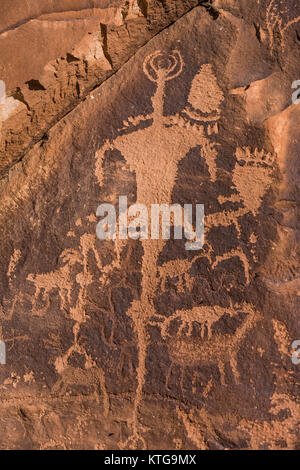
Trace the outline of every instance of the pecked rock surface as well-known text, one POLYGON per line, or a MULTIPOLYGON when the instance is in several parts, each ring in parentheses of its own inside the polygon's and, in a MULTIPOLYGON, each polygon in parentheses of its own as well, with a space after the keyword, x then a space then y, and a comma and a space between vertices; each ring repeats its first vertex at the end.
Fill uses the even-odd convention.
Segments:
POLYGON ((300 449, 300 365, 292 363, 292 342, 300 339, 299 316, 299 212, 300 190, 299 153, 300 104, 292 104, 293 82, 300 79, 300 8, 297 0, 217 0, 205 3, 191 0, 87 2, 60 1, 58 10, 51 1, 28 1, 27 12, 2 1, 0 77, 6 84, 6 99, 1 103, 0 210, 0 339, 6 343, 6 365, 0 365, 0 447, 18 449, 300 449), (187 252, 184 240, 98 240, 96 209, 103 201, 117 206, 120 195, 127 195, 128 204, 205 204, 205 239, 203 249, 187 252), (33 57, 22 53, 32 41, 33 57))

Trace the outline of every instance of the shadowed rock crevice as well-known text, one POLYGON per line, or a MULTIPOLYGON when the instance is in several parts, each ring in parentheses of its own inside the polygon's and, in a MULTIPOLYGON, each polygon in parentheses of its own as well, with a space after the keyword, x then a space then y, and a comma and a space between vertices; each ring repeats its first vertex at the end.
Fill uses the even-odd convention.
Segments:
POLYGON ((10 167, 23 158, 25 153, 42 138, 44 134, 83 100, 87 97, 90 92, 106 80, 134 55, 137 50, 162 30, 167 27, 198 4, 198 1, 192 0, 182 2, 178 0, 171 2, 173 6, 177 4, 181 7, 164 11, 163 16, 159 15, 160 3, 155 0, 148 1, 147 8, 150 17, 145 19, 145 3, 139 4, 134 0, 125 2, 127 14, 121 23, 117 20, 119 9, 115 12, 116 18, 114 27, 112 18, 105 24, 101 22, 92 24, 93 33, 87 33, 75 47, 64 56, 53 61, 45 64, 40 80, 36 79, 27 81, 24 86, 20 85, 16 88, 17 92, 7 89, 7 95, 18 100, 15 95, 23 97, 21 102, 26 105, 27 109, 32 111, 34 118, 29 116, 25 109, 12 102, 8 103, 4 112, 5 119, 3 119, 0 146, 0 177, 4 178, 10 167), (44 96, 40 95, 39 91, 45 91, 44 96), (43 85, 37 85, 42 81, 43 85))

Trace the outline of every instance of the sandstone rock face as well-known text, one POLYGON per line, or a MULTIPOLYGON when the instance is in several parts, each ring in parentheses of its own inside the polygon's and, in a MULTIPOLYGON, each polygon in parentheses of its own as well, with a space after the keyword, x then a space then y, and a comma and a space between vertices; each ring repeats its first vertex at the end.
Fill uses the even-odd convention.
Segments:
POLYGON ((297 0, 217 0, 205 3, 192 0, 98 1, 70 1, 53 2, 29 0, 26 12, 3 0, 0 70, 6 86, 6 98, 2 99, 0 207, 0 298, 1 340, 6 344, 6 364, 0 365, 0 440, 2 449, 293 449, 300 448, 300 367, 291 344, 300 339, 299 298, 300 104, 292 103, 300 76, 300 8, 297 0), (202 249, 188 251, 184 239, 98 239, 96 209, 102 203, 118 204, 119 196, 126 196, 130 204, 205 204, 205 235, 202 249), (23 53, 32 43, 33 58, 23 53))

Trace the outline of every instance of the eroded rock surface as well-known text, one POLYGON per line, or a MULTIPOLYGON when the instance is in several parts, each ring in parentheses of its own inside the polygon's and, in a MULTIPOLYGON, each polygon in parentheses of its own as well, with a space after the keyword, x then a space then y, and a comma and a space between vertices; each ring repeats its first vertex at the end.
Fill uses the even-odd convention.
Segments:
POLYGON ((203 5, 195 1, 94 2, 93 10, 82 0, 80 18, 69 1, 62 2, 59 11, 30 2, 32 9, 25 14, 8 10, 0 38, 11 43, 6 35, 15 33, 26 39, 25 28, 33 35, 38 22, 46 21, 49 37, 56 34, 57 22, 72 22, 65 44, 56 44, 32 66, 36 73, 29 81, 26 69, 15 76, 2 109, 0 207, 0 303, 1 337, 7 348, 7 364, 0 366, 0 424, 1 448, 66 449, 286 449, 300 448, 299 365, 292 363, 292 342, 300 339, 299 320, 299 151, 300 104, 292 104, 292 83, 300 78, 300 10, 298 2, 278 0, 219 0, 203 5), (97 207, 104 202, 116 205, 120 195, 127 195, 129 204, 205 204, 205 242, 202 250, 186 251, 185 240, 100 240, 96 237, 97 207))

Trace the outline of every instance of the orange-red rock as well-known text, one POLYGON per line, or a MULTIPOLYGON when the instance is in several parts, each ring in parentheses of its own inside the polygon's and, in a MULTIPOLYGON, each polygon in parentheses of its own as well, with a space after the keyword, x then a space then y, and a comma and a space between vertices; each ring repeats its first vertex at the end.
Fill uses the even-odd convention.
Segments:
POLYGON ((23 449, 299 449, 299 366, 292 361, 294 340, 300 340, 299 319, 299 150, 300 104, 292 104, 293 83, 300 79, 299 2, 278 0, 217 0, 205 3, 191 0, 105 1, 84 2, 61 1, 58 9, 50 2, 28 0, 26 12, 3 1, 0 66, 8 90, 2 105, 0 207, 0 339, 6 343, 7 363, 0 366, 0 448, 23 449), (119 195, 127 195, 129 204, 205 204, 205 244, 200 251, 186 251, 184 240, 98 240, 96 209, 103 202, 117 205, 119 195), (35 45, 32 61, 21 51, 29 49, 31 39, 35 45))

